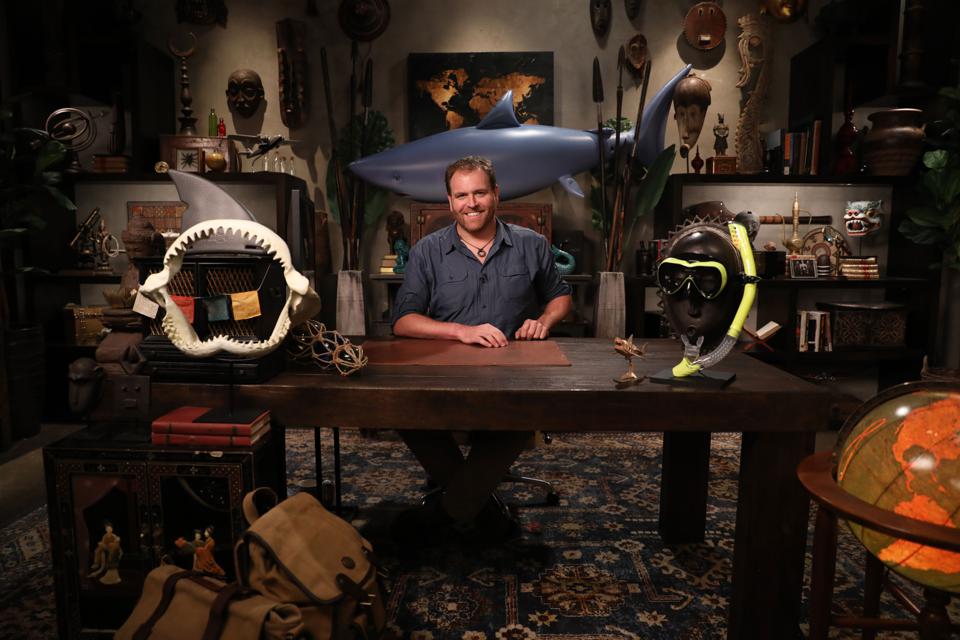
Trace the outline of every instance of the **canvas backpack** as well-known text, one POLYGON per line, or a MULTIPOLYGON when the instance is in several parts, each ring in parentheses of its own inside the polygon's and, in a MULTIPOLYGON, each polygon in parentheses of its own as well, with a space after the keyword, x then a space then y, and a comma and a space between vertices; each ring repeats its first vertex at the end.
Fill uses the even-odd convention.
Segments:
POLYGON ((243 512, 250 526, 241 536, 234 547, 238 584, 274 602, 295 604, 300 611, 306 636, 315 640, 347 640, 378 638, 385 627, 386 615, 384 598, 379 584, 377 563, 371 545, 352 525, 329 512, 310 494, 303 492, 278 503, 276 494, 266 487, 247 493, 243 502, 243 512))

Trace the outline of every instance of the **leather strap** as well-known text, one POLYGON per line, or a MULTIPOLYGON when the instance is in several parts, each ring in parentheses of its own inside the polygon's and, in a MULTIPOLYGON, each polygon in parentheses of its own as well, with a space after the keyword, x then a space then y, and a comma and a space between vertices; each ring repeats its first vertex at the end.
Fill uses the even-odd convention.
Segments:
POLYGON ((231 583, 220 589, 211 607, 206 626, 201 640, 218 640, 223 632, 227 621, 227 611, 231 601, 239 595, 241 591, 241 586, 237 583, 231 583))
POLYGON ((278 503, 278 498, 276 493, 268 487, 259 487, 247 493, 243 498, 242 509, 245 518, 249 525, 253 525, 259 517, 263 515, 257 507, 256 500, 261 499, 266 495, 271 502, 270 509, 278 503))
POLYGON ((162 588, 162 596, 156 608, 149 618, 137 629, 133 636, 133 640, 146 640, 152 632, 153 628, 169 607, 175 593, 177 583, 183 579, 198 575, 197 573, 189 571, 185 571, 177 573, 171 574, 165 581, 162 588))

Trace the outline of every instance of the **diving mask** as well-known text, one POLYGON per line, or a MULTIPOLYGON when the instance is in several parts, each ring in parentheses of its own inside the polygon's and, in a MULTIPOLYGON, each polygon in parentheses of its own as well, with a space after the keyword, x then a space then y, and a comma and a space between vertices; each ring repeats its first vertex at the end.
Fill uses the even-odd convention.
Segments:
POLYGON ((725 266, 719 262, 710 260, 706 261, 689 260, 673 257, 667 257, 658 265, 657 274, 657 283, 666 295, 674 295, 678 293, 686 286, 693 286, 705 299, 710 300, 718 297, 727 285, 727 274, 725 266))

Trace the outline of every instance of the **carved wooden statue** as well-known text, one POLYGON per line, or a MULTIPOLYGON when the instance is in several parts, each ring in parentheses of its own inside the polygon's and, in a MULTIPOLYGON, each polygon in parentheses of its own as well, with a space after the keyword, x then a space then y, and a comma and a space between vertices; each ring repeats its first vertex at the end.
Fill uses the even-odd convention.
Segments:
POLYGON ((736 137, 736 148, 738 173, 760 173, 763 169, 763 151, 759 130, 762 113, 770 82, 771 41, 768 30, 761 17, 755 14, 748 14, 738 19, 738 23, 742 30, 738 42, 738 48, 741 60, 740 75, 736 85, 742 92, 741 106, 736 137))

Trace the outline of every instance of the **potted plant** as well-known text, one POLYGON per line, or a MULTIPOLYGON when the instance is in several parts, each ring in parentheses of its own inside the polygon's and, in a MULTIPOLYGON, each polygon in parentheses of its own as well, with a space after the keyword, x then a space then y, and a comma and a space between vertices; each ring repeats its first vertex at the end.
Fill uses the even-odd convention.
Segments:
POLYGON ((26 264, 25 248, 28 235, 46 227, 42 213, 53 209, 74 210, 75 206, 58 188, 60 174, 57 170, 66 158, 66 148, 40 130, 14 127, 10 108, 0 107, 0 450, 7 448, 15 437, 27 437, 38 432, 43 401, 41 392, 44 378, 43 334, 40 326, 28 324, 23 279, 32 268, 26 264))
POLYGON ((938 92, 944 107, 942 118, 929 122, 926 128, 927 143, 934 148, 923 155, 924 170, 919 181, 920 204, 907 210, 907 217, 899 227, 901 233, 915 243, 936 246, 941 251, 941 283, 934 364, 955 369, 960 366, 960 84, 943 88, 938 92))

